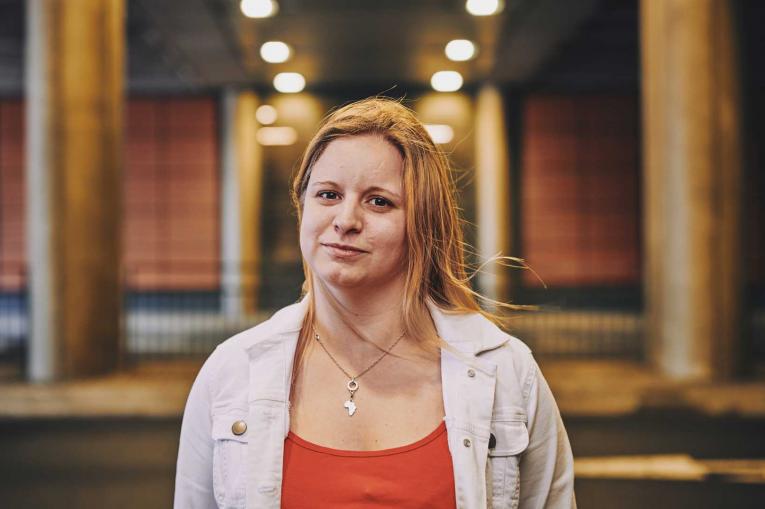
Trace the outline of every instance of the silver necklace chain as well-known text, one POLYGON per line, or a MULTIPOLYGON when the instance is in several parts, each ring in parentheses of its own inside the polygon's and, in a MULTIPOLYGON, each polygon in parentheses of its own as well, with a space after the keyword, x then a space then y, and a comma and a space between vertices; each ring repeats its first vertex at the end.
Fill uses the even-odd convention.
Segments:
POLYGON ((329 351, 323 343, 315 327, 313 327, 314 336, 317 342, 333 362, 345 375, 349 380, 346 385, 346 387, 350 394, 350 398, 344 404, 349 416, 353 415, 357 408, 354 401, 354 393, 358 390, 359 386, 357 379, 364 375, 373 368, 384 358, 391 352, 404 336, 406 332, 403 332, 387 350, 378 346, 377 348, 383 350, 383 354, 378 358, 374 362, 355 377, 346 371, 329 351))
POLYGON ((360 373, 354 377, 345 370, 328 350, 322 342, 318 333, 314 327, 315 339, 333 362, 346 376, 348 378, 354 380, 358 379, 369 371, 380 362, 383 358, 387 356, 403 337, 406 333, 402 333, 391 346, 387 350, 377 347, 383 350, 383 354, 368 367, 360 373))

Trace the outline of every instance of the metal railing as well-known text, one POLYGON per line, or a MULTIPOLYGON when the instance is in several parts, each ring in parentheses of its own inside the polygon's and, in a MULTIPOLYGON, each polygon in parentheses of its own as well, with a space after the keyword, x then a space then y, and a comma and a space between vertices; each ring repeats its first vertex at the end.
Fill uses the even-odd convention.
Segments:
POLYGON ((26 339, 28 335, 29 319, 25 281, 26 277, 24 267, 17 264, 10 266, 6 263, 0 266, 0 379, 20 376, 23 372, 25 357, 26 339))
MULTIPOLYGON (((271 313, 265 310, 232 312, 230 304, 228 312, 222 305, 224 299, 220 291, 198 292, 162 292, 162 294, 132 292, 127 300, 125 319, 126 353, 130 356, 148 357, 169 356, 196 356, 208 354, 223 340, 264 320, 271 313)), ((230 302, 236 298, 229 294, 224 298, 230 302)))
MULTIPOLYGON (((130 359, 139 360, 155 358, 202 357, 208 354, 223 340, 264 320, 279 305, 263 306, 269 299, 257 298, 274 291, 278 281, 290 289, 289 295, 297 299, 300 279, 293 269, 269 269, 270 276, 256 282, 253 278, 232 278, 225 274, 217 288, 172 291, 126 290, 124 302, 124 352, 130 359), (261 305, 255 309, 247 309, 259 300, 261 305)), ((641 310, 574 309, 544 307, 538 311, 522 311, 514 313, 509 323, 509 332, 528 344, 537 356, 637 359, 643 359, 645 339, 643 318, 641 310)), ((0 292, 0 374, 15 370, 23 374, 24 357, 29 327, 29 311, 25 286, 6 285, 0 292)), ((749 316, 752 339, 752 353, 759 358, 765 357, 765 311, 758 308, 749 316)), ((18 277, 25 281, 24 272, 20 269, 18 277)))
POLYGON ((536 356, 557 357, 642 359, 644 341, 642 312, 636 311, 547 309, 543 308, 537 311, 521 311, 514 315, 509 322, 509 332, 525 342, 532 350, 536 356))
POLYGON ((172 278, 176 283, 176 290, 152 290, 145 287, 163 287, 162 278, 157 278, 157 265, 152 263, 133 265, 126 274, 126 279, 125 318, 126 354, 133 358, 193 356, 207 355, 222 341, 266 319, 281 301, 292 302, 298 297, 302 278, 298 267, 270 263, 260 270, 253 270, 253 264, 228 265, 221 269, 220 265, 207 262, 187 262, 181 266, 174 265, 172 278), (280 295, 282 301, 273 298, 275 293, 288 293, 287 297, 280 295), (273 287, 275 278, 283 287, 278 291, 273 287), (139 289, 132 283, 143 282, 143 288, 139 289), (194 285, 207 280, 206 286, 194 285))

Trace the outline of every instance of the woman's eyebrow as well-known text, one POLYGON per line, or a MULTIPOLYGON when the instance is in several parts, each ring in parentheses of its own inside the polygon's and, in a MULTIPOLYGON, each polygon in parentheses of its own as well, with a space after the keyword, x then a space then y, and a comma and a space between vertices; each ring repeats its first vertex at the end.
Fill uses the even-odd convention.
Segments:
POLYGON ((385 188, 378 186, 372 186, 368 188, 367 189, 365 193, 365 194, 371 192, 382 192, 387 193, 393 196, 395 199, 400 200, 400 196, 396 193, 385 188))
MULTIPOLYGON (((390 190, 383 187, 377 186, 371 186, 365 190, 365 194, 372 192, 382 192, 387 193, 393 196, 396 200, 401 200, 400 195, 390 190)), ((317 186, 321 186, 340 187, 336 182, 329 180, 325 180, 323 181, 315 181, 311 183, 311 187, 317 186)))
POLYGON ((327 181, 315 181, 311 183, 311 186, 320 186, 327 185, 333 187, 339 187, 338 184, 333 181, 325 180, 327 181))

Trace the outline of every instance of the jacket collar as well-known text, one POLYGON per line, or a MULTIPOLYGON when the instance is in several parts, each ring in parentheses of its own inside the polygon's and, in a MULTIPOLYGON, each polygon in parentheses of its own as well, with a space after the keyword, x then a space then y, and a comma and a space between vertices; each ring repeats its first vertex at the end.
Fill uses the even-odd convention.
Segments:
MULTIPOLYGON (((478 313, 468 314, 451 312, 440 307, 431 300, 427 300, 427 305, 439 336, 456 349, 464 354, 476 356, 499 347, 506 343, 510 338, 502 332, 478 313)), ((261 327, 255 328, 246 348, 251 353, 263 351, 278 343, 283 342, 286 336, 295 335, 299 332, 308 309, 310 295, 306 294, 300 301, 280 310, 275 314, 261 327)))

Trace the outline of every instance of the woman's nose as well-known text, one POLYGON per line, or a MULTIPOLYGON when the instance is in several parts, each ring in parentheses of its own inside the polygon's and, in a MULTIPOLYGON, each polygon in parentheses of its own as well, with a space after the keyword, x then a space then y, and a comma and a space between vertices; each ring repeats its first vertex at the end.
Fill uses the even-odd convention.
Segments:
POLYGON ((357 205, 348 200, 340 206, 334 219, 333 224, 335 231, 341 234, 345 234, 351 232, 357 232, 361 230, 361 212, 358 208, 357 205))

